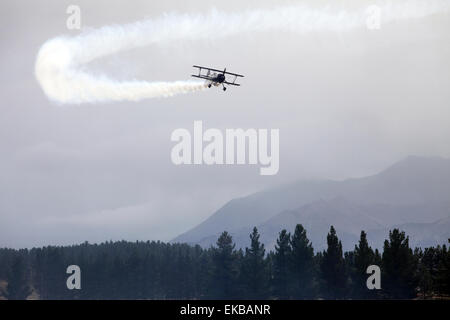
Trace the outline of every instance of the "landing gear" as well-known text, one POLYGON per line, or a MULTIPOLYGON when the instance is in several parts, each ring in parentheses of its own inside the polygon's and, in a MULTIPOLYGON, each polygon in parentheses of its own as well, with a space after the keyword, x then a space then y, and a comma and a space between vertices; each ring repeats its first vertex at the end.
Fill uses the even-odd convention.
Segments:
POLYGON ((211 84, 208 84, 208 88, 211 88, 211 84))
POLYGON ((223 91, 226 91, 227 89, 223 84, 223 91))

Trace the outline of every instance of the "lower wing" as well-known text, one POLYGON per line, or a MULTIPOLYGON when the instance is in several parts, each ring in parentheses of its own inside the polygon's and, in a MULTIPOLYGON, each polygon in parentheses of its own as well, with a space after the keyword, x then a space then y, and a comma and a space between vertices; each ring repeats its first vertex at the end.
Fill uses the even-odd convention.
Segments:
POLYGON ((240 86, 240 84, 227 82, 228 81, 224 81, 223 83, 228 85, 239 86, 240 86))
POLYGON ((190 76, 194 77, 207 80, 213 81, 214 78, 206 76, 200 75, 201 76, 197 75, 192 75, 190 76))

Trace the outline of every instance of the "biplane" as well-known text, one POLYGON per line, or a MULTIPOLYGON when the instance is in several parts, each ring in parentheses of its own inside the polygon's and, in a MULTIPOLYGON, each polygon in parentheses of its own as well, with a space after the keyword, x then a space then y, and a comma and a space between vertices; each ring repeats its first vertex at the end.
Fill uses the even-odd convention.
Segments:
POLYGON ((225 85, 240 86, 236 81, 238 77, 244 77, 243 75, 227 72, 225 67, 224 71, 211 68, 194 65, 193 67, 198 69, 198 75, 192 75, 192 77, 200 78, 201 79, 205 79, 209 88, 212 86, 218 86, 222 85, 224 92, 227 89, 225 85), (227 81, 227 75, 232 77, 232 81, 227 81))

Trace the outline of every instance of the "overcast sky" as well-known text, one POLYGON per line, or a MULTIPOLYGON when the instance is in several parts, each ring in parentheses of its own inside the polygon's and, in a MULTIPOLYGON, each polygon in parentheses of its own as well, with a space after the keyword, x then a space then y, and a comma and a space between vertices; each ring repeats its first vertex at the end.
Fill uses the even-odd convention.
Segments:
MULTIPOLYGON (((202 221, 230 199, 298 179, 340 179, 373 174, 409 155, 450 157, 450 21, 448 13, 383 25, 379 31, 361 28, 348 32, 317 32, 302 34, 275 31, 140 48, 103 58, 87 66, 94 72, 107 74, 117 79, 188 80, 194 63, 245 74, 241 88, 231 88, 225 93, 217 89, 169 98, 130 102, 62 106, 48 101, 33 75, 37 51, 46 40, 59 35, 76 35, 80 32, 66 29, 66 8, 70 3, 81 6, 83 29, 133 22, 141 19, 158 17, 167 12, 207 13, 213 8, 233 12, 245 9, 274 7, 276 1, 202 1, 49 1, 1 0, 0 5, 0 45, 0 247, 18 247, 112 240, 169 240, 202 221), (259 176, 259 166, 173 166, 170 157, 172 131, 178 128, 192 129, 194 120, 202 120, 206 128, 280 128, 280 172, 274 176, 259 176)), ((346 1, 351 9, 357 1, 346 1)))

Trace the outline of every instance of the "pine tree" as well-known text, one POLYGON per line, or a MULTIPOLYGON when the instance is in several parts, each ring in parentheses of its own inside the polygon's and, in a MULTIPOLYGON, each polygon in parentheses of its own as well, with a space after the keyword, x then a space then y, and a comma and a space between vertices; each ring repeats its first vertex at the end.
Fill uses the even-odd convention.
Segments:
POLYGON ((375 298, 374 290, 368 290, 366 283, 367 277, 366 271, 368 266, 376 264, 376 257, 375 253, 372 249, 368 244, 367 239, 367 235, 365 231, 361 231, 360 238, 358 245, 355 245, 352 268, 353 294, 358 298, 375 298))
POLYGON ((243 284, 243 295, 245 299, 262 299, 267 298, 268 280, 269 280, 268 273, 267 263, 265 259, 265 252, 264 245, 259 240, 260 236, 256 227, 255 226, 250 236, 251 243, 250 248, 246 248, 241 267, 241 281, 243 284))
POLYGON ((323 252, 323 257, 321 266, 322 276, 325 283, 325 288, 324 295, 330 298, 345 298, 345 294, 347 285, 347 278, 343 256, 342 245, 341 241, 337 238, 336 232, 333 226, 331 226, 330 231, 327 236, 327 250, 323 252))
POLYGON ((409 238, 405 236, 405 232, 401 232, 397 229, 389 232, 389 241, 385 239, 382 260, 382 273, 383 289, 393 298, 399 299, 406 298, 412 298, 416 296, 415 288, 417 284, 415 275, 415 271, 417 266, 416 260, 414 257, 413 252, 409 246, 409 238))
POLYGON ((290 270, 292 277, 292 285, 291 289, 292 297, 296 299, 302 299, 311 298, 314 293, 314 250, 307 236, 306 231, 300 223, 295 227, 295 231, 290 241, 291 247, 292 249, 290 263, 290 270))
POLYGON ((236 264, 236 257, 235 246, 233 243, 232 238, 225 230, 217 240, 217 247, 213 249, 213 256, 212 263, 213 261, 212 280, 212 291, 213 298, 220 299, 231 299, 235 298, 236 291, 235 288, 235 284, 237 275, 236 264))
POLYGON ((382 257, 378 249, 375 249, 374 258, 374 264, 380 266, 382 265, 382 257))
POLYGON ((275 296, 281 299, 287 299, 289 296, 290 271, 289 265, 291 252, 290 239, 290 234, 284 228, 279 234, 275 248, 274 260, 273 277, 273 288, 275 296))

